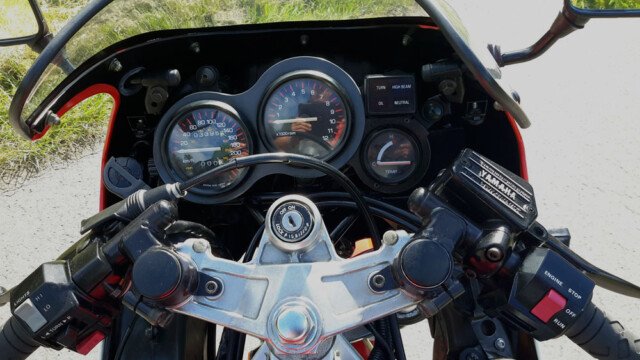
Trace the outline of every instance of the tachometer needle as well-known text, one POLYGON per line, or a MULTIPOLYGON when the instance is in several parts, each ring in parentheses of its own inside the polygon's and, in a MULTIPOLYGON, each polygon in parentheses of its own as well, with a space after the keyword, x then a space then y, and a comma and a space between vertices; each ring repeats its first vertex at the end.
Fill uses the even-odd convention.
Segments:
POLYGON ((412 165, 412 161, 376 161, 377 165, 382 166, 405 166, 412 165))
POLYGON ((314 122, 318 120, 318 118, 316 117, 307 117, 305 118, 282 119, 274 120, 271 122, 274 124, 287 124, 301 122, 314 122))
POLYGON ((188 153, 209 152, 211 152, 221 151, 221 147, 207 147, 205 148, 198 148, 184 149, 180 149, 175 152, 181 154, 188 153))

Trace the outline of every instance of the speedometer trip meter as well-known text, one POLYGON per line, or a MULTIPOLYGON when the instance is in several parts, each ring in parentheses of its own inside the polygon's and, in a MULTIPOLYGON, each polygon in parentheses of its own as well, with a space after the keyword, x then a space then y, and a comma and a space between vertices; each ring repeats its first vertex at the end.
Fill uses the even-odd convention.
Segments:
POLYGON ((336 154, 344 144, 349 129, 350 115, 349 105, 336 84, 329 78, 320 74, 298 74, 289 76, 276 85, 263 102, 262 127, 267 144, 275 151, 281 151, 310 156, 326 160, 336 154))
POLYGON ((417 144, 411 135, 403 131, 396 129, 384 129, 372 135, 366 144, 365 156, 367 161, 366 167, 372 176, 382 183, 387 184, 396 184, 408 178, 413 175, 417 168, 420 160, 420 155, 417 144))
MULTIPOLYGON (((178 113, 178 114, 170 124, 164 143, 165 157, 168 167, 178 180, 186 180, 230 161, 235 158, 251 155, 251 142, 246 128, 235 111, 224 103, 213 102, 191 106, 178 113)), ((203 189, 215 193, 220 192, 237 184, 246 173, 246 169, 228 171, 220 175, 203 185, 203 189)))

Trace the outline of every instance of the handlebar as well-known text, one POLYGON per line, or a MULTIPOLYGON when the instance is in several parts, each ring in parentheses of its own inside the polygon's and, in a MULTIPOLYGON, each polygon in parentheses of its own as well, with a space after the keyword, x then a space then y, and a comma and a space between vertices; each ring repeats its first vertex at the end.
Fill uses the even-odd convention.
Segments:
POLYGON ((586 352, 595 358, 603 360, 635 360, 640 359, 640 339, 633 334, 625 329, 620 322, 611 320, 597 307, 592 303, 590 303, 578 320, 567 332, 565 335, 586 352))
POLYGON ((36 350, 40 347, 40 344, 33 339, 31 335, 25 330, 23 326, 16 318, 12 316, 7 321, 2 328, 0 335, 0 353, 3 359, 12 360, 21 360, 26 359, 36 350))
POLYGON ((591 302, 594 282, 560 254, 526 237, 531 226, 546 232, 535 220, 537 212, 531 185, 474 152, 466 151, 448 171, 443 171, 429 189, 420 188, 411 195, 409 208, 423 220, 423 229, 413 234, 394 229, 384 234, 382 247, 352 259, 339 258, 316 204, 301 196, 286 196, 273 203, 267 213, 262 236, 252 260, 243 264, 213 256, 208 240, 194 236, 171 245, 164 242, 165 230, 178 219, 177 204, 165 200, 149 203, 150 198, 183 195, 169 187, 142 193, 84 224, 85 237, 55 262, 44 264, 11 292, 13 315, 0 334, 0 353, 19 359, 25 358, 41 345, 83 352, 99 342, 109 330, 109 320, 117 315, 117 303, 121 303, 153 325, 164 326, 174 312, 202 319, 266 340, 257 354, 306 355, 320 359, 332 349, 346 355, 352 352, 343 332, 416 305, 425 316, 432 317, 465 293, 486 313, 542 341, 565 334, 590 354, 601 359, 639 359, 640 343, 616 322, 611 322, 591 302), (466 283, 477 278, 489 295, 503 294, 484 302, 478 286, 466 283), (108 226, 113 219, 127 220, 121 226, 108 226), (126 272, 130 283, 116 287, 126 272), (97 230, 113 232, 107 236, 100 232, 96 240, 91 240, 97 230), (68 337, 67 333, 82 334, 83 338, 68 337))

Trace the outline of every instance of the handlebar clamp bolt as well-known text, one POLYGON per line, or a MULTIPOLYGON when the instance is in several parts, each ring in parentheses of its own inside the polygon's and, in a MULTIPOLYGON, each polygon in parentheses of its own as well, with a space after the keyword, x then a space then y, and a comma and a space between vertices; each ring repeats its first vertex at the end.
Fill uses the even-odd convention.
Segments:
POLYGON ((209 243, 206 241, 202 239, 199 239, 194 242, 192 247, 195 252, 198 253, 203 253, 209 249, 209 243))
POLYGON ((398 234, 394 231, 391 230, 386 232, 383 235, 383 243, 389 246, 393 246, 394 245, 398 242, 399 238, 398 234))

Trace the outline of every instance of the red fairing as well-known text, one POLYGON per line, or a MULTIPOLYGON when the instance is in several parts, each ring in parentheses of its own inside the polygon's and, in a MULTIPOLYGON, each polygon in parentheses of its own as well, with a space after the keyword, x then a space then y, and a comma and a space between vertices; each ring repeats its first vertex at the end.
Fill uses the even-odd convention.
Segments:
POLYGON ((520 175, 523 179, 528 180, 528 171, 526 159, 525 149, 523 140, 517 124, 515 120, 511 114, 507 112, 505 112, 506 115, 514 133, 515 138, 517 143, 520 161, 520 175))
POLYGON ((441 29, 437 26, 431 25, 419 25, 419 28, 423 29, 434 30, 439 31, 441 29))
MULTIPOLYGON (((114 86, 106 84, 95 84, 80 92, 62 106, 57 113, 58 117, 62 117, 67 112, 81 102, 95 95, 105 93, 110 95, 113 100, 113 105, 107 130, 102 156, 101 169, 101 174, 106 162, 107 150, 110 142, 112 130, 116 115, 119 109, 120 103, 120 94, 114 86)), ((105 209, 105 197, 106 197, 104 185, 102 182, 102 177, 101 175, 100 198, 100 210, 105 209)), ((31 140, 37 140, 45 135, 49 128, 48 126, 43 132, 35 135, 31 140)))

